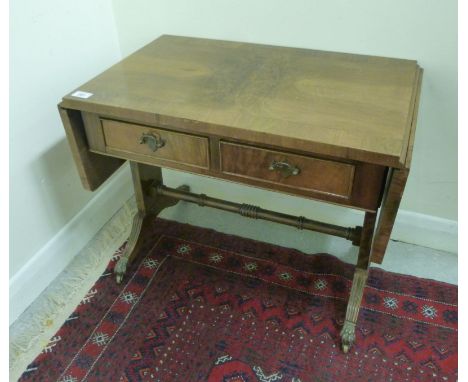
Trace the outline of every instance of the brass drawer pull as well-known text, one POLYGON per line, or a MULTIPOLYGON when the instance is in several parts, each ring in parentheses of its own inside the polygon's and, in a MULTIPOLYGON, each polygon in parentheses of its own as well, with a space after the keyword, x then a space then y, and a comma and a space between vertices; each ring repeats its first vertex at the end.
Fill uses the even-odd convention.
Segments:
POLYGON ((150 149, 154 152, 155 152, 160 148, 164 147, 164 146, 166 142, 161 138, 159 134, 155 133, 143 133, 140 139, 139 143, 142 144, 147 144, 150 149))
POLYGON ((279 161, 273 160, 269 167, 269 170, 274 171, 281 171, 284 176, 288 177, 292 175, 297 175, 300 173, 300 169, 296 166, 292 165, 285 160, 283 161, 279 161))

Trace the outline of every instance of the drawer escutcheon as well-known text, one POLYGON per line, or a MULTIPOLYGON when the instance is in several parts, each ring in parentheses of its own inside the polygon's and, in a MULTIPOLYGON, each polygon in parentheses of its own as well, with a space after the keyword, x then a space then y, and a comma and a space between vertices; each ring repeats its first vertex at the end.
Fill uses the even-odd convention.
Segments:
POLYGON ((160 135, 156 133, 143 133, 140 139, 139 143, 142 144, 147 144, 150 149, 154 152, 155 152, 159 149, 165 146, 166 140, 162 139, 160 135))
POLYGON ((300 169, 296 166, 292 165, 286 160, 281 161, 273 160, 269 167, 269 170, 274 171, 280 171, 283 175, 286 178, 293 175, 297 175, 300 173, 300 169))

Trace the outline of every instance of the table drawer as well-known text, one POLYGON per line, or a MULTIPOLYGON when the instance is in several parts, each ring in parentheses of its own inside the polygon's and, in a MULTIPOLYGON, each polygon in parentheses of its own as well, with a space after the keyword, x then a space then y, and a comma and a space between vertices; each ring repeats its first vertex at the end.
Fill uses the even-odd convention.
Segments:
POLYGON ((132 155, 143 156, 147 159, 152 159, 158 161, 176 162, 180 164, 204 168, 209 168, 209 149, 208 138, 151 127, 112 120, 101 119, 106 151, 110 153, 116 153, 123 154, 128 153, 132 155))
POLYGON ((243 177, 259 181, 328 195, 340 198, 349 199, 351 195, 355 170, 355 166, 352 164, 287 153, 227 142, 220 142, 221 162, 221 172, 228 174, 243 177))

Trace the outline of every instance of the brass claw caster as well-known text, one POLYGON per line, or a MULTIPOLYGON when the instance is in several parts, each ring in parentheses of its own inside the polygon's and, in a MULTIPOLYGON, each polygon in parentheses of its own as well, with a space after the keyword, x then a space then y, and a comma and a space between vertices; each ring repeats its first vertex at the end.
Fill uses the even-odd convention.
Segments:
POLYGON ((117 284, 120 284, 122 281, 126 271, 128 262, 128 258, 124 257, 121 257, 116 264, 114 268, 114 272, 116 279, 117 284))
POLYGON ((351 348, 355 341, 355 329, 356 325, 351 322, 347 321, 346 320, 340 334, 342 342, 342 349, 344 353, 348 353, 349 349, 351 348))

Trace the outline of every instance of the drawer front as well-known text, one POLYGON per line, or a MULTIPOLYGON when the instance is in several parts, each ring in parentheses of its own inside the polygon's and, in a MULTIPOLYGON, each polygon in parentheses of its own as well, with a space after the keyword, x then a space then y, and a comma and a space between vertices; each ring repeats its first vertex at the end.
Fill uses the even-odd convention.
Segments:
POLYGON ((102 125, 106 151, 110 153, 114 153, 123 154, 127 153, 139 156, 143 156, 147 159, 153 159, 157 162, 161 160, 186 165, 203 168, 208 168, 209 164, 209 149, 208 138, 150 127, 129 123, 103 119, 101 121, 102 125))
POLYGON ((292 154, 244 145, 225 142, 220 142, 221 162, 221 171, 227 174, 234 175, 272 184, 325 194, 340 198, 349 199, 351 195, 355 170, 355 166, 351 164, 292 154))

